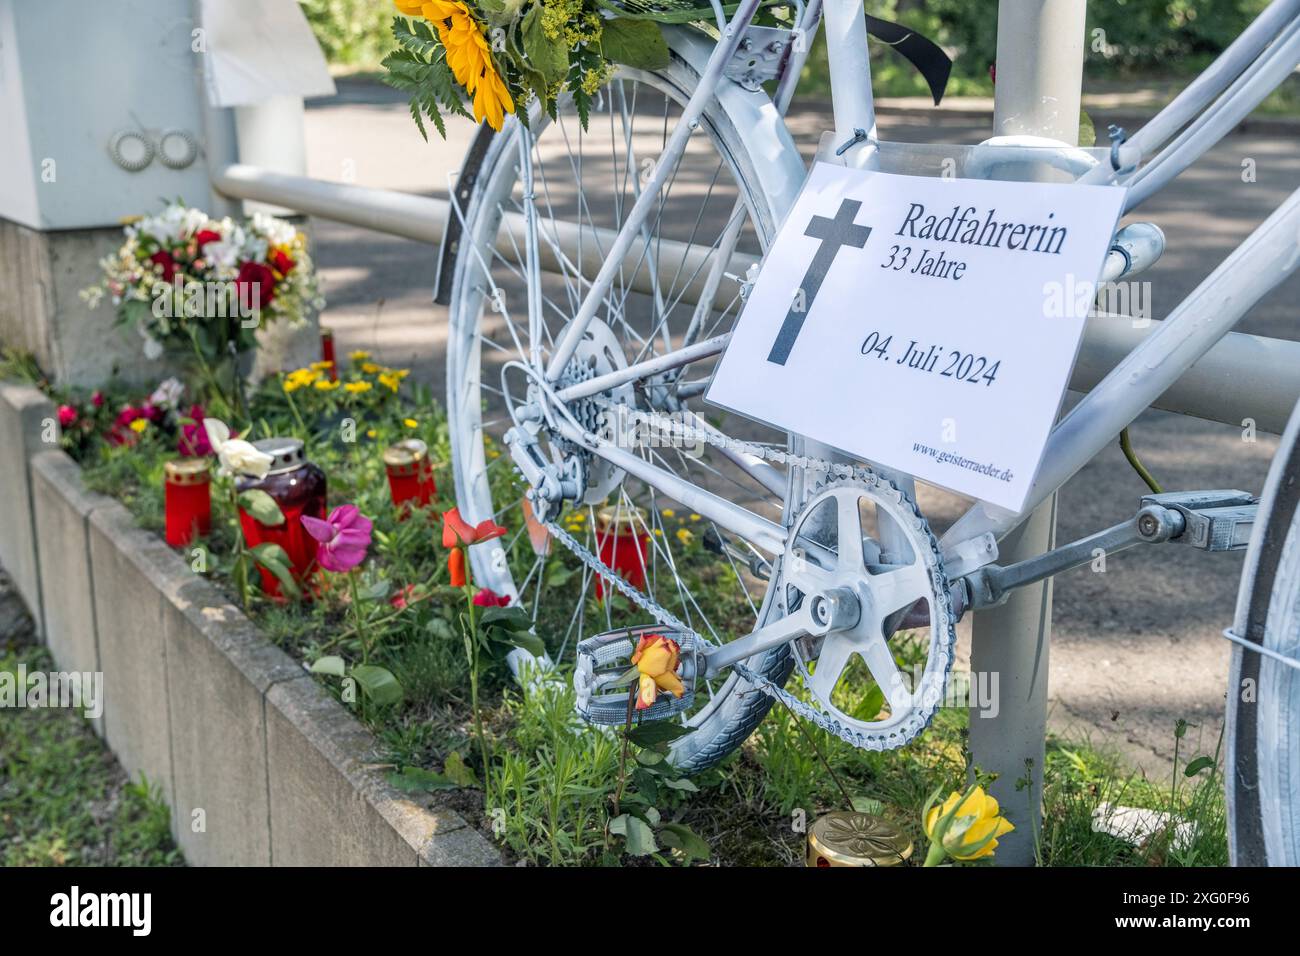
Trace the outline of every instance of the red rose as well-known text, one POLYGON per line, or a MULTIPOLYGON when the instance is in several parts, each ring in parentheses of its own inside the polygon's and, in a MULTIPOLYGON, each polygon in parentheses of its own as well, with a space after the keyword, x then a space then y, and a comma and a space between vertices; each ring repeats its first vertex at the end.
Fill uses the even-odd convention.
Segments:
POLYGON ((473 597, 473 604, 480 607, 504 607, 509 605, 511 599, 509 596, 499 595, 487 588, 483 588, 473 597))
POLYGON ((92 394, 91 399, 92 405, 97 409, 103 406, 105 399, 103 393, 99 391, 96 391, 92 394))
POLYGON ((176 265, 172 256, 164 250, 159 250, 149 257, 150 262, 161 267, 161 271, 162 279, 166 282, 171 282, 176 272, 176 265))
POLYGON ((269 305, 274 297, 275 278, 271 268, 264 264, 249 261, 241 265, 235 283, 239 304, 244 307, 251 306, 261 309, 269 305))
POLYGON ((219 233, 212 230, 205 229, 197 232, 194 236, 194 240, 197 246, 201 248, 209 242, 220 241, 221 237, 219 233))
POLYGON ((271 262, 275 269, 283 276, 287 275, 295 267, 296 262, 282 250, 276 249, 271 252, 270 257, 271 262))

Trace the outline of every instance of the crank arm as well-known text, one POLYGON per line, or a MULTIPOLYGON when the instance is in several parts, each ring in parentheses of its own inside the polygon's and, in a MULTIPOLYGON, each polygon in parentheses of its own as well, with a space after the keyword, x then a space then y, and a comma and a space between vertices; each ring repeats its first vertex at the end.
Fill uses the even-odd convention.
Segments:
POLYGON ((860 614, 860 606, 856 594, 849 588, 831 588, 826 591, 805 599, 798 610, 744 637, 721 646, 704 648, 700 653, 704 661, 703 673, 706 678, 716 676, 725 668, 778 646, 807 636, 819 637, 835 629, 851 628, 857 624, 860 614))
POLYGON ((977 609, 995 606, 1005 601, 1011 590, 1038 582, 1062 572, 1088 564, 1100 553, 1108 555, 1141 544, 1180 543, 1202 550, 1215 552, 1243 549, 1248 543, 1257 503, 1247 492, 1231 491, 1183 492, 1146 495, 1142 499, 1143 507, 1129 520, 1033 558, 1007 566, 987 565, 964 578, 969 598, 967 606, 977 609))

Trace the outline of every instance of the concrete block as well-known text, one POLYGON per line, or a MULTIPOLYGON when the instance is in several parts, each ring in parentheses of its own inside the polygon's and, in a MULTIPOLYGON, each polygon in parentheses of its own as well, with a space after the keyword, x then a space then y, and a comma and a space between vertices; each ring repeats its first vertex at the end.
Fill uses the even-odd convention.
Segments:
POLYGON ((301 677, 303 668, 265 640, 261 632, 208 581, 194 574, 187 582, 171 577, 162 586, 169 603, 163 609, 174 795, 173 816, 175 835, 189 863, 196 865, 271 865, 271 843, 264 703, 265 691, 276 682, 301 677))
POLYGON ((58 446, 43 441, 47 436, 57 443, 58 432, 55 406, 41 391, 30 385, 0 381, 0 448, 6 449, 0 456, 0 538, 0 564, 6 569, 31 613, 39 634, 45 634, 41 601, 37 539, 34 522, 28 460, 37 453, 58 446))
POLYGON ((422 861, 430 865, 483 865, 498 858, 493 849, 454 812, 430 807, 419 799, 395 791, 384 782, 376 763, 373 739, 345 709, 310 677, 275 684, 267 694, 268 757, 270 770, 272 857, 274 865, 358 865, 413 866, 422 861))
POLYGON ((137 527, 127 509, 116 503, 94 509, 89 518, 89 538, 100 667, 104 674, 104 726, 106 738, 127 772, 134 778, 143 772, 151 783, 160 786, 167 804, 174 805, 164 625, 169 601, 161 586, 169 577, 189 581, 190 572, 160 538, 137 527))
POLYGON ((47 643, 60 669, 92 672, 101 670, 98 647, 88 535, 88 517, 94 509, 112 504, 111 499, 87 490, 82 482, 80 468, 68 455, 59 450, 40 452, 31 461, 31 481, 36 534, 40 544, 40 582, 42 602, 45 609, 45 634, 47 643))

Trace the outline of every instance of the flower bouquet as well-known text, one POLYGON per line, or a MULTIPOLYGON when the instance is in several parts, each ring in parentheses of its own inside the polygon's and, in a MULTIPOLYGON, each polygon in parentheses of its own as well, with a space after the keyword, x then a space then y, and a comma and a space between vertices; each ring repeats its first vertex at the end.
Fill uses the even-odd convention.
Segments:
POLYGON ((410 94, 410 111, 425 138, 425 116, 445 136, 443 112, 470 117, 465 101, 470 103, 473 119, 500 131, 506 114, 515 113, 526 123, 527 109, 517 109, 536 99, 553 118, 559 96, 569 94, 585 127, 593 97, 619 64, 650 70, 667 66, 670 54, 659 24, 652 19, 619 17, 620 8, 601 0, 393 0, 401 16, 394 20, 393 33, 399 48, 384 59, 389 84, 410 94))
POLYGON ((125 227, 125 243, 101 262, 102 280, 81 293, 92 309, 108 294, 117 311, 117 324, 134 328, 142 338, 145 357, 157 359, 167 350, 195 359, 206 384, 229 409, 238 397, 237 358, 256 346, 255 330, 281 321, 297 326, 305 322, 311 310, 323 308, 304 235, 287 222, 261 213, 241 223, 227 217, 219 220, 176 201, 157 214, 136 219, 125 227))

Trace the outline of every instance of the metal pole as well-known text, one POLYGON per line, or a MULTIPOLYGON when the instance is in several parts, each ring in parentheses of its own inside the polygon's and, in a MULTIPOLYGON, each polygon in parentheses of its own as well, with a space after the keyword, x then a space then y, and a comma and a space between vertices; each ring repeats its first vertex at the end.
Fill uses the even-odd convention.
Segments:
MULTIPOLYGON (((974 700, 970 713, 970 745, 974 764, 982 771, 998 774, 991 791, 1017 829, 1000 839, 995 861, 1001 865, 1033 865, 1040 826, 1052 599, 1052 580, 1015 591, 1004 605, 974 615, 971 661, 971 673, 997 675, 997 684, 972 680, 972 686, 997 687, 996 709, 974 700)), ((994 126, 996 135, 1029 134, 1077 145, 1085 26, 1085 0, 999 0, 994 126)), ((1001 561, 1010 563, 1035 556, 1055 546, 1056 498, 1052 495, 1000 543, 1001 561)))

